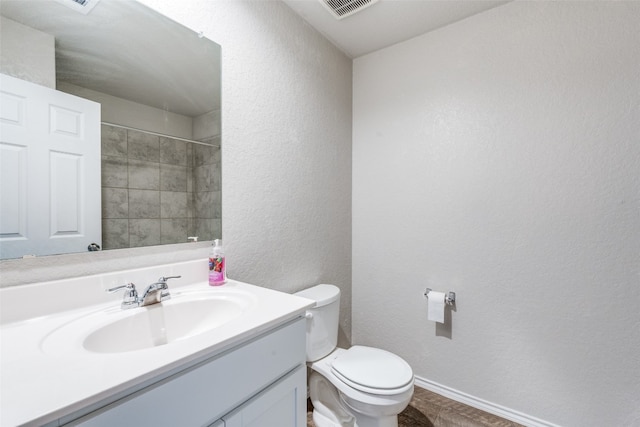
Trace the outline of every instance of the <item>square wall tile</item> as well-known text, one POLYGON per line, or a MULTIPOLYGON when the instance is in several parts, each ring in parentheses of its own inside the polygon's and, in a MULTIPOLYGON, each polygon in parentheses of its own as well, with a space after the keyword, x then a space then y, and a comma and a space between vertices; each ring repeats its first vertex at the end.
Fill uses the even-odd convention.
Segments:
POLYGON ((188 187, 187 184, 187 168, 184 166, 179 166, 163 164, 160 164, 160 190, 167 191, 179 191, 186 192, 188 187))
POLYGON ((160 193, 161 207, 160 211, 161 213, 160 218, 184 218, 188 217, 188 201, 186 192, 176 192, 162 191, 160 193))
POLYGON ((161 244, 161 230, 160 219, 129 219, 129 230, 130 234, 129 239, 130 247, 139 247, 157 245, 161 244))
POLYGON ((158 163, 147 162, 129 159, 128 164, 128 172, 129 188, 135 189, 160 190, 160 164, 158 163))
POLYGON ((129 218, 134 219, 147 219, 160 218, 160 191, 130 189, 129 192, 129 218))
POLYGON ((129 190, 125 188, 114 188, 104 187, 102 190, 102 219, 121 219, 129 217, 129 190))
POLYGON ((101 125, 101 152, 103 156, 120 157, 127 157, 128 148, 127 139, 127 134, 125 129, 115 127, 107 125, 101 125))
POLYGON ((134 159, 158 163, 160 159, 160 140, 159 136, 132 130, 127 130, 128 155, 129 159, 134 159))
POLYGON ((194 193, 193 210, 193 216, 198 218, 217 219, 221 218, 221 191, 212 191, 210 192, 202 192, 194 193))
POLYGON ((214 163, 214 152, 219 149, 216 147, 200 144, 193 144, 194 167, 205 165, 209 165, 214 163))
POLYGON ((164 137, 160 137, 160 163, 178 166, 187 166, 187 146, 188 142, 164 137))
POLYGON ((129 246, 129 219, 104 219, 102 222, 102 250, 128 248, 129 246))
POLYGON ((191 236, 188 229, 188 218, 176 218, 172 219, 161 219, 161 244, 180 243, 184 243, 188 242, 187 237, 191 236))
POLYGON ((221 224, 220 220, 212 219, 207 219, 195 218, 194 220, 195 234, 199 236, 199 240, 212 240, 217 238, 221 238, 221 224))
POLYGON ((122 157, 116 157, 102 156, 101 167, 101 181, 103 187, 115 187, 124 188, 128 187, 128 162, 126 158, 122 157))
POLYGON ((212 169, 211 165, 202 165, 204 166, 199 166, 194 169, 194 183, 193 188, 194 192, 204 192, 213 191, 215 186, 215 182, 214 173, 212 169))

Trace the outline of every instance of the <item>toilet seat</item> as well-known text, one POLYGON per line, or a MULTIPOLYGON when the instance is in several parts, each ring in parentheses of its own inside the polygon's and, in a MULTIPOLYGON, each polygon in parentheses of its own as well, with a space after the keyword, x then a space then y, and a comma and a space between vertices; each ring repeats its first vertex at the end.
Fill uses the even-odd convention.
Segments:
POLYGON ((354 389, 367 393, 382 395, 393 395, 401 393, 413 387, 413 371, 406 361, 394 354, 381 349, 362 346, 354 346, 349 349, 340 353, 331 363, 331 371, 338 379, 354 389))

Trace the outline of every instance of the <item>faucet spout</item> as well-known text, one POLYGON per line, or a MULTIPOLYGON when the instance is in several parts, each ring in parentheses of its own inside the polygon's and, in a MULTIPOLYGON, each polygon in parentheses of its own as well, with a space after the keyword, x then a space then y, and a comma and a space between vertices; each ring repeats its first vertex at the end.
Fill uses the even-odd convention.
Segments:
POLYGON ((179 278, 182 276, 169 276, 167 277, 160 277, 157 282, 151 284, 143 291, 142 295, 139 299, 139 306, 145 306, 155 304, 167 300, 171 298, 168 287, 167 282, 170 279, 179 278))
POLYGON ((150 285, 145 289, 139 301, 139 306, 144 306, 154 304, 170 298, 170 295, 168 291, 168 286, 164 283, 157 282, 150 285), (167 292, 163 295, 164 290, 167 292))

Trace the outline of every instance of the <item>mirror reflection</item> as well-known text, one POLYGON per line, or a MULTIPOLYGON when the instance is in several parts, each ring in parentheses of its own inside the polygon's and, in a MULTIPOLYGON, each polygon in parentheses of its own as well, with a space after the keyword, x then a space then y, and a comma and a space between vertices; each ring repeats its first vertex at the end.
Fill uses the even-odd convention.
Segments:
MULTIPOLYGON (((95 242, 104 249, 113 249, 185 242, 191 239, 208 240, 221 237, 220 128, 220 46, 134 1, 92 0, 85 3, 91 10, 80 10, 75 0, 53 0, 30 2, 19 0, 0 0, 2 18, 2 73, 100 103, 101 185, 101 241, 95 242), (48 61, 47 51, 54 47, 55 61, 48 61)), ((31 254, 27 252, 9 255, 13 258, 31 254)))

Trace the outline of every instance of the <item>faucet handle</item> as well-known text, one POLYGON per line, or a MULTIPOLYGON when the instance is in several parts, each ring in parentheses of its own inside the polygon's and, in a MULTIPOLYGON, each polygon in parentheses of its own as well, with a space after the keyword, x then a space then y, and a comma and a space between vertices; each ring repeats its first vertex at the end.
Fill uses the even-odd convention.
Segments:
POLYGON ((158 279, 158 283, 165 283, 170 279, 182 278, 181 277, 181 275, 176 275, 178 276, 163 276, 158 279))
POLYGON ((109 293, 113 293, 123 289, 132 290, 136 291, 135 290, 135 285, 131 282, 124 285, 120 285, 109 289, 104 290, 109 293))
POLYGON ((121 307, 124 309, 136 307, 139 305, 138 294, 134 284, 130 282, 124 285, 117 286, 106 290, 109 293, 113 293, 124 289, 125 291, 122 302, 121 307))

